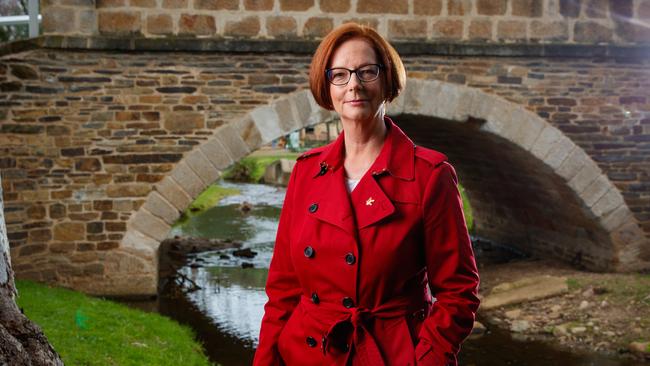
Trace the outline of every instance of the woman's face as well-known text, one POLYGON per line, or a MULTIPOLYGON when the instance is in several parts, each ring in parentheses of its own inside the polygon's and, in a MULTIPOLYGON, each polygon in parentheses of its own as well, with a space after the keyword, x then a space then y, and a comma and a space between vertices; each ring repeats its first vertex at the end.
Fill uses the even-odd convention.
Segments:
MULTIPOLYGON (((330 95, 334 109, 339 115, 342 120, 358 122, 370 121, 382 113, 383 103, 383 69, 380 69, 379 77, 373 81, 360 82, 356 74, 353 72, 347 85, 338 86, 330 83, 329 88, 330 95)), ((334 51, 329 68, 338 68, 357 69, 366 65, 380 63, 374 50, 369 42, 363 39, 358 38, 348 40, 343 43, 334 51)))

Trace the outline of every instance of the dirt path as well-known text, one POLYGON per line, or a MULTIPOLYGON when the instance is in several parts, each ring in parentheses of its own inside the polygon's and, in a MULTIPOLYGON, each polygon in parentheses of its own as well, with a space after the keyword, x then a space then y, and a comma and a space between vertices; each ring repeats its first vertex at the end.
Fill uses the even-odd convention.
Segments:
POLYGON ((483 314, 488 321, 487 327, 494 326, 509 329, 521 336, 544 340, 562 347, 589 352, 598 352, 650 360, 650 297, 650 274, 628 274, 596 273, 579 271, 560 264, 538 260, 536 261, 523 261, 480 268, 481 280, 480 292, 482 297, 488 296, 494 287, 504 282, 511 282, 527 278, 546 275, 567 277, 568 291, 559 295, 539 300, 521 303, 484 311, 483 314), (640 349, 634 352, 635 347, 640 349))

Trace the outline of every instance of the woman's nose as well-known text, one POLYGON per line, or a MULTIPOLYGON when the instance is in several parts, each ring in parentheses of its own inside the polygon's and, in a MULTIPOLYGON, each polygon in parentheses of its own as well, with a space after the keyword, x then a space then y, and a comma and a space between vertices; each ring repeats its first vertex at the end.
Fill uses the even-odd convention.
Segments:
POLYGON ((361 81, 359 79, 356 73, 352 73, 349 81, 347 85, 349 89, 354 89, 359 88, 363 85, 361 81))

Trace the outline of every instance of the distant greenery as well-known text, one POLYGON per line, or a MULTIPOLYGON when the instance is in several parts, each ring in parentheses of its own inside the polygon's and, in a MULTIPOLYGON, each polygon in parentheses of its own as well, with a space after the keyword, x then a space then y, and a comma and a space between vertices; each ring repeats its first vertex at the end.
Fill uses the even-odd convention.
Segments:
POLYGON ((254 183, 259 182, 263 175, 267 166, 276 161, 282 159, 286 159, 295 160, 299 155, 299 153, 289 153, 285 154, 268 156, 249 156, 242 159, 224 172, 224 178, 228 180, 250 182, 254 183))
POLYGON ((19 292, 17 302, 27 316, 41 327, 51 343, 66 365, 124 365, 211 365, 200 344, 195 340, 192 330, 160 315, 132 309, 120 304, 87 296, 70 290, 54 288, 28 281, 17 280, 16 285, 19 292))

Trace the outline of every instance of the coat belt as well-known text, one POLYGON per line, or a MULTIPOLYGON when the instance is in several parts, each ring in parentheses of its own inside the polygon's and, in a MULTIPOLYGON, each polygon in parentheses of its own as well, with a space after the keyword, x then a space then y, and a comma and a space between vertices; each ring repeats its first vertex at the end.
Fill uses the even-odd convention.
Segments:
MULTIPOLYGON (((354 366, 386 366, 377 343, 372 333, 368 330, 367 325, 374 319, 388 319, 404 317, 413 312, 414 302, 412 297, 396 297, 372 309, 361 307, 344 308, 341 304, 322 301, 315 304, 308 298, 302 295, 301 304, 310 317, 321 322, 325 321, 331 324, 322 341, 321 347, 330 365, 347 365, 347 360, 354 351, 354 366), (352 345, 349 350, 340 350, 341 346, 346 345, 351 334, 352 345), (346 353, 346 357, 340 357, 342 352, 346 353)), ((426 303, 422 299, 422 304, 426 303)))

